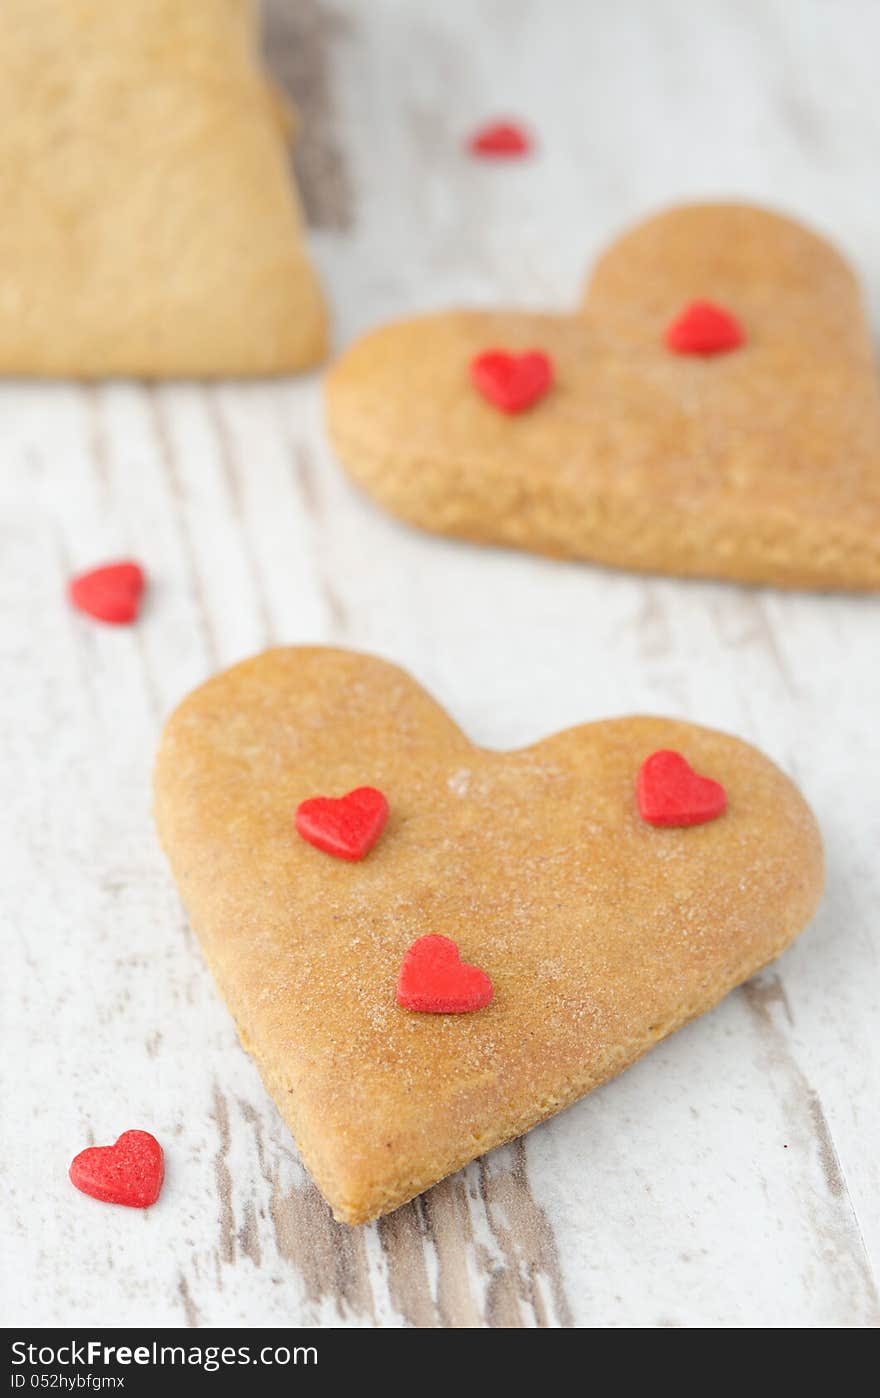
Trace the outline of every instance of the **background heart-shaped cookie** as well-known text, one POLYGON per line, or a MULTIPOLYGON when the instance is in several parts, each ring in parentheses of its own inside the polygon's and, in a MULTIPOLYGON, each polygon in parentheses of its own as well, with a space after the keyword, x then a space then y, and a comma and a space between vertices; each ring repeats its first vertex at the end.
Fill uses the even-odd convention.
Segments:
POLYGON ((517 752, 490 752, 472 745, 440 707, 403 672, 381 660, 338 649, 273 650, 218 675, 185 700, 165 727, 155 785, 158 829, 194 927, 240 1031, 318 1183, 339 1218, 356 1224, 395 1207, 467 1161, 561 1109, 622 1068, 781 952, 810 918, 822 889, 822 847, 812 815, 792 783, 758 751, 736 739, 681 721, 629 717, 575 728, 517 752), (395 1003, 401 961, 416 937, 434 933, 455 940, 462 959, 490 976, 495 997, 483 1009, 455 1015, 413 1013, 395 1003), (332 858, 295 835, 291 819, 301 800, 317 790, 344 792, 368 783, 386 794, 391 812, 382 838, 362 863, 332 858), (657 829, 639 816, 635 786, 642 761, 659 748, 680 751, 697 771, 723 784, 729 805, 719 818, 685 829, 657 829))
POLYGON ((355 481, 395 514, 430 531, 635 569, 819 588, 880 589, 880 391, 857 283, 848 265, 826 241, 787 218, 744 204, 683 206, 654 217, 620 238, 597 264, 580 314, 573 316, 483 311, 446 312, 387 325, 356 342, 331 369, 326 386, 327 426, 340 458, 355 481), (544 351, 554 364, 554 386, 531 410, 508 416, 487 403, 470 382, 469 364, 487 350, 544 351), (693 301, 709 301, 742 328, 743 342, 725 353, 674 353, 664 337, 677 316, 693 301))

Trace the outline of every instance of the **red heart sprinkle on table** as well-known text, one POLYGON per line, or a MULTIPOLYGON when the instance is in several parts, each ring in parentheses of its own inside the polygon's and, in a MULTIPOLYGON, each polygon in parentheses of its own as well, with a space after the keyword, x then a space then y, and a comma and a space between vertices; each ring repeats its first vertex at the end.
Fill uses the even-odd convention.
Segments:
POLYGON ((449 1014, 470 1012, 483 1008, 491 1002, 494 992, 490 978, 482 969, 461 961, 456 944, 445 936, 430 934, 419 938, 406 951, 398 977, 396 997, 398 1005, 411 1011, 449 1014))
POLYGON ((475 155, 494 158, 516 158, 530 153, 533 144, 529 135, 519 124, 509 121, 498 121, 487 124, 475 131, 468 140, 468 149, 475 155))
POLYGON ((384 795, 375 788, 366 786, 355 789, 340 798, 314 797, 303 801, 296 810, 295 827, 302 838, 323 852, 345 860, 356 861, 364 858, 376 843, 382 833, 388 817, 388 803, 384 795))
POLYGON ((134 621, 138 614, 141 599, 145 586, 145 575, 139 564, 131 561, 121 561, 94 568, 73 578, 69 584, 69 596, 72 603, 78 610, 99 620, 113 624, 126 624, 134 621))
POLYGON ((158 1142, 148 1131, 131 1130, 123 1133, 112 1146, 86 1148, 75 1157, 69 1168, 70 1179, 77 1189, 101 1201, 143 1209, 155 1203, 160 1193, 164 1177, 164 1155, 158 1142))
POLYGON ((695 300, 686 305, 666 329, 665 340, 668 348, 679 354, 710 355, 731 351, 745 342, 745 333, 738 319, 725 308, 705 300, 695 300))
POLYGON ((505 413, 514 414, 529 408, 545 395, 552 385, 554 374, 552 360, 543 351, 533 350, 517 354, 498 349, 492 349, 480 353, 471 361, 470 370, 473 384, 486 400, 505 413))
POLYGON ((727 798, 724 787, 717 781, 697 774, 681 754, 672 750, 659 750, 650 755, 642 764, 637 781, 637 797, 640 814, 645 821, 656 826, 681 827, 699 824, 715 819, 726 810, 727 798))

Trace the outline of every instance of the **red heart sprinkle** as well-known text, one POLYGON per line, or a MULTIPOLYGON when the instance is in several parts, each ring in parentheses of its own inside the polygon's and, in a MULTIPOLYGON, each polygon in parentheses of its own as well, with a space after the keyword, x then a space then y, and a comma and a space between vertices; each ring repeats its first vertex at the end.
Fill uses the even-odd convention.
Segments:
POLYGON ((414 1011, 430 1013, 466 1013, 483 1008, 491 1002, 494 992, 490 978, 481 968, 461 962, 456 944, 445 936, 430 934, 419 938, 406 951, 398 977, 396 997, 399 1006, 414 1011))
POLYGON ((640 813, 645 821, 656 826, 679 827, 695 825, 709 821, 721 815, 727 807, 727 797, 723 786, 715 780, 698 775, 682 755, 674 750, 661 750, 653 753, 642 763, 637 780, 637 796, 640 813))
POLYGON ((69 1168, 70 1179, 77 1189, 101 1201, 143 1209, 156 1202, 164 1180, 164 1160, 162 1148, 150 1133, 138 1129, 123 1132, 113 1146, 86 1148, 75 1157, 69 1168))
POLYGON ((551 359, 543 351, 533 350, 517 354, 498 349, 483 351, 471 361, 470 370, 472 382, 485 399, 505 413, 514 414, 529 408, 547 393, 553 382, 554 373, 551 359))
POLYGON ((738 347, 745 342, 745 333, 738 319, 725 308, 704 300, 694 300, 686 305, 666 329, 665 340, 669 349, 679 354, 711 355, 729 351, 738 347))
POLYGON ((146 578, 140 565, 131 561, 121 561, 92 569, 75 577, 69 584, 69 598, 78 610, 102 621, 115 624, 131 623, 137 616, 146 578))
POLYGON ((340 798, 316 797, 303 801, 296 810, 295 825, 301 837, 317 848, 336 857, 352 861, 360 860, 372 849, 382 833, 388 817, 388 803, 384 795, 374 787, 359 787, 340 798))
POLYGON ((518 124, 508 121, 498 121, 486 125, 472 134, 468 141, 468 149, 474 154, 487 157, 516 158, 527 154, 531 151, 532 143, 529 134, 518 124))

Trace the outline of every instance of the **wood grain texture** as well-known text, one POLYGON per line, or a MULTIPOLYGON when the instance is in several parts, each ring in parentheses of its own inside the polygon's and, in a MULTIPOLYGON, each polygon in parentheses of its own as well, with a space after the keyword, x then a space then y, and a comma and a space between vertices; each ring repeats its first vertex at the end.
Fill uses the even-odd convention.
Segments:
MULTIPOLYGON (((7 1112, 0 1310, 9 1324, 657 1326, 873 1326, 880 1323, 880 1143, 878 1011, 880 812, 864 781, 879 759, 878 602, 639 578, 422 537, 389 520, 349 488, 324 442, 316 380, 277 385, 0 385, 3 708, 2 894, 2 1090, 7 1112), (817 922, 777 966, 567 1113, 466 1170, 376 1226, 354 1231, 332 1222, 244 1053, 188 931, 151 830, 149 776, 161 717, 205 675, 272 642, 333 641, 375 650, 413 671, 478 742, 509 747, 577 722, 633 710, 661 712, 728 729, 759 745, 794 777, 821 818, 830 886, 817 922), (74 1151, 133 1125, 155 1130, 167 1147, 168 1181, 160 1205, 144 1214, 109 1209, 72 1191, 65 1172, 74 1151), (154 581, 141 624, 131 631, 99 628, 68 611, 63 588, 71 569, 129 551, 144 560, 154 581)), ((570 305, 589 257, 627 220, 673 198, 736 196, 773 201, 831 233, 855 262, 880 312, 873 183, 880 138, 874 72, 880 17, 869 3, 711 3, 685 12, 672 0, 601 9, 561 0, 545 4, 326 3, 309 7, 321 20, 322 120, 345 165, 352 217, 311 239, 336 311, 338 343, 383 318, 460 301, 570 305), (463 158, 461 136, 483 117, 508 109, 531 119, 541 140, 535 161, 497 169, 463 158)))

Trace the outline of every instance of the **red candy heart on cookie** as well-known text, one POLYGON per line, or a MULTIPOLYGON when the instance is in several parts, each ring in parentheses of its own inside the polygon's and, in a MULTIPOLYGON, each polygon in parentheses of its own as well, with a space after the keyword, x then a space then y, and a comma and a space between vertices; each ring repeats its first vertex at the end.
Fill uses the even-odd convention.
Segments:
POLYGON ((723 813, 727 805, 725 788, 717 781, 697 774, 681 754, 672 750, 660 750, 651 754, 642 764, 637 779, 637 797, 640 814, 645 821, 656 826, 680 827, 703 823, 714 819, 723 813))
POLYGON ((412 1011, 449 1014, 466 1013, 483 1008, 491 1002, 494 992, 490 978, 482 969, 461 961, 456 944, 441 934, 428 934, 417 939, 406 952, 398 977, 396 997, 399 1006, 412 1011))
POLYGON ((388 817, 388 803, 383 794, 375 788, 365 786, 353 790, 340 798, 316 797, 305 800, 298 807, 295 818, 295 827, 302 838, 320 850, 336 857, 351 861, 362 860, 380 838, 388 817))
POLYGON ((470 369, 472 382, 485 399, 505 413, 514 414, 529 408, 546 394, 553 382, 553 365, 548 356, 538 349, 516 354, 498 348, 482 352, 471 361, 470 369))
POLYGON ((724 307, 705 300, 695 300, 687 304, 666 329, 665 338, 668 348, 679 354, 712 355, 729 351, 738 347, 744 342, 745 336, 741 324, 733 314, 724 307))
POLYGON ((90 570, 75 577, 69 584, 69 596, 72 603, 78 610, 99 620, 113 624, 131 623, 137 616, 145 584, 143 569, 136 562, 120 561, 90 570))
POLYGON ((151 1134, 142 1130, 131 1130, 123 1133, 113 1146, 87 1148, 78 1154, 69 1166, 69 1177, 77 1189, 101 1201, 138 1208, 148 1207, 157 1201, 164 1178, 164 1158, 161 1146, 151 1134))

